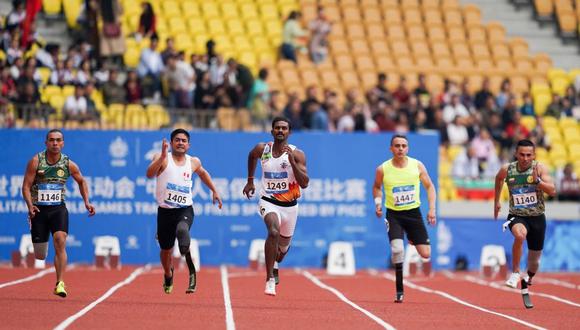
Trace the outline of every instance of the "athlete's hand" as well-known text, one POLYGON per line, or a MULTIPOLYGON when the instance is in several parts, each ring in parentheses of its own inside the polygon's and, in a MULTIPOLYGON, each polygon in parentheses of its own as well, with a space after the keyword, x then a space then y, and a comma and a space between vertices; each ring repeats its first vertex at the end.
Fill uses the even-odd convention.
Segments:
POLYGON ((378 218, 382 218, 383 216, 382 205, 380 204, 376 204, 375 207, 375 213, 377 217, 378 218))
POLYGON ((430 209, 428 212, 427 220, 430 225, 434 226, 436 223, 436 213, 435 209, 430 209))
POLYGON ((218 192, 215 191, 213 192, 212 193, 213 204, 215 205, 217 201, 218 204, 218 208, 221 209, 222 209, 222 200, 218 192))
POLYGON ((165 138, 162 141, 162 148, 160 157, 161 159, 165 159, 167 156, 167 152, 169 145, 165 138))
POLYGON ((249 199, 251 199, 253 196, 255 192, 255 187, 253 181, 248 181, 245 186, 243 190, 243 194, 249 199))
POLYGON ((94 216, 96 213, 94 206, 90 203, 86 203, 85 206, 87 210, 89 213, 89 217, 94 216))
POLYGON ((30 220, 34 218, 36 214, 36 213, 40 213, 40 211, 36 205, 32 205, 31 209, 30 207, 28 213, 28 217, 30 220))
POLYGON ((531 182, 536 183, 538 180, 538 175, 537 164, 533 166, 532 171, 532 179, 533 181, 531 182))
POLYGON ((494 220, 497 220, 499 213, 501 209, 501 204, 498 202, 494 202, 494 220))
POLYGON ((283 154, 284 152, 288 154, 288 158, 291 163, 294 163, 295 159, 294 158, 292 147, 291 149, 289 145, 285 145, 282 149, 283 154))

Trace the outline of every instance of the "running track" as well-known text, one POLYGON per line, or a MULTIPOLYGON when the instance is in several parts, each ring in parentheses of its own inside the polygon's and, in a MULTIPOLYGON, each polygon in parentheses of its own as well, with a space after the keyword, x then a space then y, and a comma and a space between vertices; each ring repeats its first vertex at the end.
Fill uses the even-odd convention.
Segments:
POLYGON ((187 275, 185 270, 176 271, 174 291, 171 295, 164 294, 161 287, 162 272, 159 266, 126 266, 119 270, 98 270, 86 265, 71 267, 65 276, 69 295, 65 300, 51 294, 55 279, 51 268, 44 270, 0 268, 0 329, 124 329, 128 328, 149 329, 169 328, 234 329, 459 329, 577 329, 580 322, 580 273, 555 274, 539 273, 531 290, 535 309, 525 310, 519 292, 503 287, 501 281, 484 280, 475 273, 440 272, 431 278, 417 277, 407 281, 404 304, 393 304, 394 277, 392 272, 376 271, 359 271, 356 276, 345 277, 329 276, 322 270, 281 269, 281 283, 277 288, 278 296, 264 296, 264 273, 243 268, 231 267, 203 267, 198 276, 198 291, 190 296, 185 294, 187 275))

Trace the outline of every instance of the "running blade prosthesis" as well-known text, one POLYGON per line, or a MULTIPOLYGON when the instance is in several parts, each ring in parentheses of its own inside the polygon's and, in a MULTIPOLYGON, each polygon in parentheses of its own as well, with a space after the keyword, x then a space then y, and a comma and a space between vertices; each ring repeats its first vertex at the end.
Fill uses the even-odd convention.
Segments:
POLYGON ((530 309, 534 307, 532 303, 531 299, 529 295, 528 288, 528 284, 526 280, 522 278, 521 283, 521 291, 524 304, 524 307, 525 305, 526 309, 530 309))

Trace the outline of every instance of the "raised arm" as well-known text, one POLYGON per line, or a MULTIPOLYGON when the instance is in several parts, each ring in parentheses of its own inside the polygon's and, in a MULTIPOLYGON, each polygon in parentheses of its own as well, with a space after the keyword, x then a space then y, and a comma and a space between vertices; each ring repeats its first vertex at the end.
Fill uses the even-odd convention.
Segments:
POLYGON ((36 155, 29 161, 27 165, 22 187, 22 195, 26 203, 28 210, 29 218, 32 219, 40 210, 34 205, 32 201, 31 190, 35 177, 38 164, 38 156, 36 155))
POLYGON ((163 138, 162 145, 162 150, 160 154, 155 154, 152 161, 148 167, 145 175, 149 178, 153 178, 157 176, 164 170, 167 165, 167 155, 168 145, 167 141, 163 138))
POLYGON ((89 198, 88 186, 85 179, 83 177, 77 164, 72 161, 69 161, 69 169, 70 173, 73 178, 77 183, 86 208, 89 213, 89 216, 94 216, 95 212, 94 206, 90 203, 89 198))
POLYGON ((436 190, 434 185, 428 173, 428 172, 423 163, 419 162, 418 164, 420 175, 420 180, 427 192, 428 198, 429 209, 427 219, 429 224, 434 225, 436 224, 436 190))
POLYGON ((504 182, 507 175, 507 171, 508 165, 506 164, 501 168, 496 175, 495 180, 494 204, 494 219, 497 220, 498 215, 501 209, 501 205, 499 200, 501 195, 501 191, 503 187, 504 182))
POLYGON ((382 218, 383 214, 382 207, 383 196, 382 189, 384 173, 383 171, 382 164, 376 168, 375 174, 375 178, 373 186, 372 193, 374 199, 375 209, 375 213, 378 218, 382 218))
POLYGON ((555 185, 548 171, 544 165, 538 162, 535 168, 533 174, 535 182, 538 182, 537 187, 544 192, 553 197, 556 193, 555 185))
POLYGON ((204 169, 199 158, 193 156, 191 160, 192 165, 192 169, 199 177, 202 181, 212 192, 212 200, 213 204, 218 203, 218 208, 221 209, 222 207, 222 201, 220 196, 214 184, 208 171, 204 169))
POLYGON ((243 194, 249 199, 253 196, 255 192, 254 179, 254 173, 256 169, 258 160, 261 156, 265 147, 265 143, 259 143, 249 152, 248 156, 247 167, 247 171, 248 175, 247 178, 247 182, 243 190, 243 194))

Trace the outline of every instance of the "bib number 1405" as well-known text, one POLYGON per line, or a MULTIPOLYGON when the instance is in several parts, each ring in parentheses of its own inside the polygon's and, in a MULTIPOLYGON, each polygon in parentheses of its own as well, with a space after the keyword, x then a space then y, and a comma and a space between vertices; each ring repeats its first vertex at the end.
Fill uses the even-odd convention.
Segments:
POLYGON ((185 204, 186 200, 186 196, 174 194, 173 195, 170 191, 168 194, 167 200, 178 204, 185 204))

